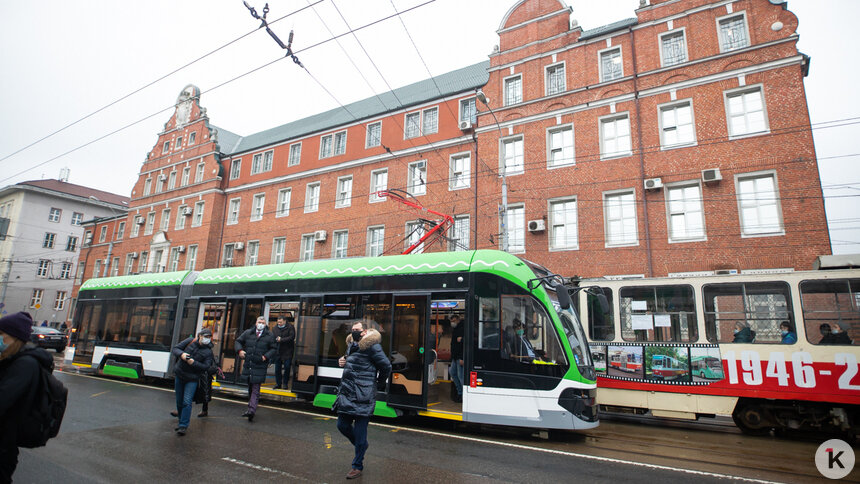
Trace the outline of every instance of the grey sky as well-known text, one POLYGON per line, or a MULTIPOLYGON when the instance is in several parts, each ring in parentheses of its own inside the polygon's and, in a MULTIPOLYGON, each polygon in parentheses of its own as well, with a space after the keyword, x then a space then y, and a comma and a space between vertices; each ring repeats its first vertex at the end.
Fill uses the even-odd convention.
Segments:
MULTIPOLYGON (((71 169, 70 182, 128 195, 147 152, 151 150, 181 88, 191 82, 203 90, 201 101, 214 124, 244 136, 366 97, 484 60, 498 41, 496 31, 502 18, 516 0, 432 0, 401 17, 417 47, 417 53, 398 18, 384 21, 356 33, 376 66, 372 65, 351 35, 300 52, 299 57, 313 75, 337 98, 337 102, 288 59, 280 61, 225 85, 220 84, 284 56, 274 42, 260 30, 25 151, 0 161, 0 186, 25 180, 57 176, 64 165, 71 169), (16 174, 152 115, 146 120, 22 174, 16 174)), ((38 2, 0 2, 0 58, 4 73, 0 80, 0 159, 258 27, 240 0, 150 0, 143 2, 45 0, 38 2)), ((852 21, 860 16, 860 2, 853 0, 790 0, 788 6, 799 18, 800 50, 812 57, 811 72, 805 81, 833 245, 834 253, 860 253, 860 142, 860 92, 855 87, 857 64, 850 61, 852 21)), ((301 50, 337 34, 349 30, 334 5, 353 29, 394 13, 392 3, 400 11, 423 4, 425 0, 271 0, 270 21, 315 2, 314 6, 276 23, 272 27, 285 42, 291 29, 295 30, 294 49, 301 50)), ((586 29, 634 16, 638 0, 572 0, 573 16, 586 29)), ((248 1, 261 12, 264 1, 248 1)))

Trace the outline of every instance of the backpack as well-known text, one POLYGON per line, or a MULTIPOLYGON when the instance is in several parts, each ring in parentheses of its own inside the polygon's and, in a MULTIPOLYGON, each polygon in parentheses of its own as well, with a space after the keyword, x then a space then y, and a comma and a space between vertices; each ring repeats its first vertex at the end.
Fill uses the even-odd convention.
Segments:
POLYGON ((38 383, 32 403, 28 412, 18 424, 17 443, 18 447, 32 448, 45 446, 48 440, 58 435, 67 404, 68 391, 65 387, 52 373, 53 365, 48 370, 39 363, 40 373, 38 383))

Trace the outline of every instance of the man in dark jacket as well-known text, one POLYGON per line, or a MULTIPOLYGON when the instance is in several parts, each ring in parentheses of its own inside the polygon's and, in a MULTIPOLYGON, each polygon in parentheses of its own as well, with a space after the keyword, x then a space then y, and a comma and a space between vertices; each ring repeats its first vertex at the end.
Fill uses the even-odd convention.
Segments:
POLYGON ((361 475, 363 468, 363 458, 368 447, 367 430, 370 416, 374 413, 377 386, 383 388, 391 371, 391 363, 381 347, 381 335, 377 330, 364 328, 361 321, 353 323, 351 334, 346 338, 347 354, 339 359, 339 365, 344 368, 336 400, 332 408, 338 413, 337 429, 355 446, 355 456, 346 479, 354 479, 361 475))
POLYGON ((274 338, 267 326, 265 317, 261 316, 256 320, 255 327, 247 330, 235 340, 235 348, 238 352, 239 357, 245 359, 242 375, 248 378, 249 390, 249 404, 246 412, 241 415, 248 418, 249 422, 253 421, 257 408, 261 384, 265 382, 268 365, 275 356, 277 351, 274 338))
POLYGON ((291 361, 293 356, 295 343, 295 329, 291 323, 282 316, 277 319, 277 324, 272 330, 278 349, 274 359, 274 363, 276 380, 276 389, 286 389, 289 385, 291 369, 291 361))
POLYGON ((177 358, 174 368, 176 404, 179 421, 176 430, 177 435, 182 436, 186 434, 190 421, 192 402, 200 377, 212 366, 214 359, 211 340, 212 334, 210 329, 204 328, 198 334, 196 338, 187 338, 175 346, 172 352, 177 358))
POLYGON ((49 370, 53 370, 53 359, 47 352, 29 342, 32 331, 33 322, 29 313, 20 312, 0 318, 0 483, 11 482, 18 460, 18 425, 25 419, 34 403, 40 380, 40 366, 49 370))
POLYGON ((463 380, 464 376, 463 363, 463 344, 464 328, 460 321, 459 315, 452 315, 450 319, 452 330, 450 375, 453 385, 456 391, 456 397, 453 398, 457 402, 462 402, 463 380))

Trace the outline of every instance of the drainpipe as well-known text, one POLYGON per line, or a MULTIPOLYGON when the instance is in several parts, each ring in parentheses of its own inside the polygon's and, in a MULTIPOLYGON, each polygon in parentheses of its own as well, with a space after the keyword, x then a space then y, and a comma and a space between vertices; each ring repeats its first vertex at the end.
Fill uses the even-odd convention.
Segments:
POLYGON ((474 234, 475 232, 474 241, 474 245, 473 249, 477 250, 478 248, 479 233, 478 228, 479 217, 478 210, 478 182, 479 178, 478 173, 479 162, 477 132, 477 115, 476 117, 475 128, 473 131, 472 135, 475 153, 474 174, 474 219, 475 223, 474 234))
POLYGON ((643 197, 643 211, 644 233, 646 250, 647 268, 647 272, 646 277, 653 277, 653 266, 647 198, 643 185, 645 177, 644 160, 644 146, 642 137, 641 116, 640 104, 638 94, 638 76, 635 40, 632 27, 628 27, 631 43, 631 52, 633 67, 633 78, 634 100, 636 115, 636 128, 639 147, 639 188, 642 189, 643 197))

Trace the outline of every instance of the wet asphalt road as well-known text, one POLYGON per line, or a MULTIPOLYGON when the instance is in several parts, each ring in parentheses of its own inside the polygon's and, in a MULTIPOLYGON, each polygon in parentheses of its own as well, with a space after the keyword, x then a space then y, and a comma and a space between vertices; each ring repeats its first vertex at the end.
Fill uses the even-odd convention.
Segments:
MULTIPOLYGON (((69 404, 60 435, 42 449, 22 450, 14 482, 260 482, 343 482, 353 455, 353 448, 337 431, 334 418, 318 415, 312 407, 297 405, 261 408, 253 424, 240 417, 246 406, 240 401, 213 400, 208 418, 193 417, 188 435, 179 438, 173 431, 176 421, 167 413, 176 405, 172 391, 79 375, 57 373, 70 390, 69 404)), ((623 424, 605 424, 584 436, 569 434, 561 442, 545 441, 521 434, 458 428, 402 427, 400 420, 374 420, 369 429, 370 448, 365 459, 365 473, 358 482, 651 482, 727 482, 719 474, 789 482, 815 482, 818 478, 808 464, 783 461, 786 455, 808 456, 818 446, 814 443, 783 443, 771 439, 743 441, 743 435, 715 433, 714 449, 751 445, 747 456, 755 460, 758 453, 776 458, 776 470, 768 471, 768 461, 746 461, 719 449, 716 455, 704 456, 700 465, 688 458, 704 434, 669 428, 669 435, 687 440, 674 443, 678 457, 658 454, 668 447, 660 435, 665 429, 623 424), (680 469, 700 469, 704 474, 683 473, 680 469), (782 464, 789 472, 777 472, 782 464)), ((858 479, 858 469, 849 478, 858 479)))

